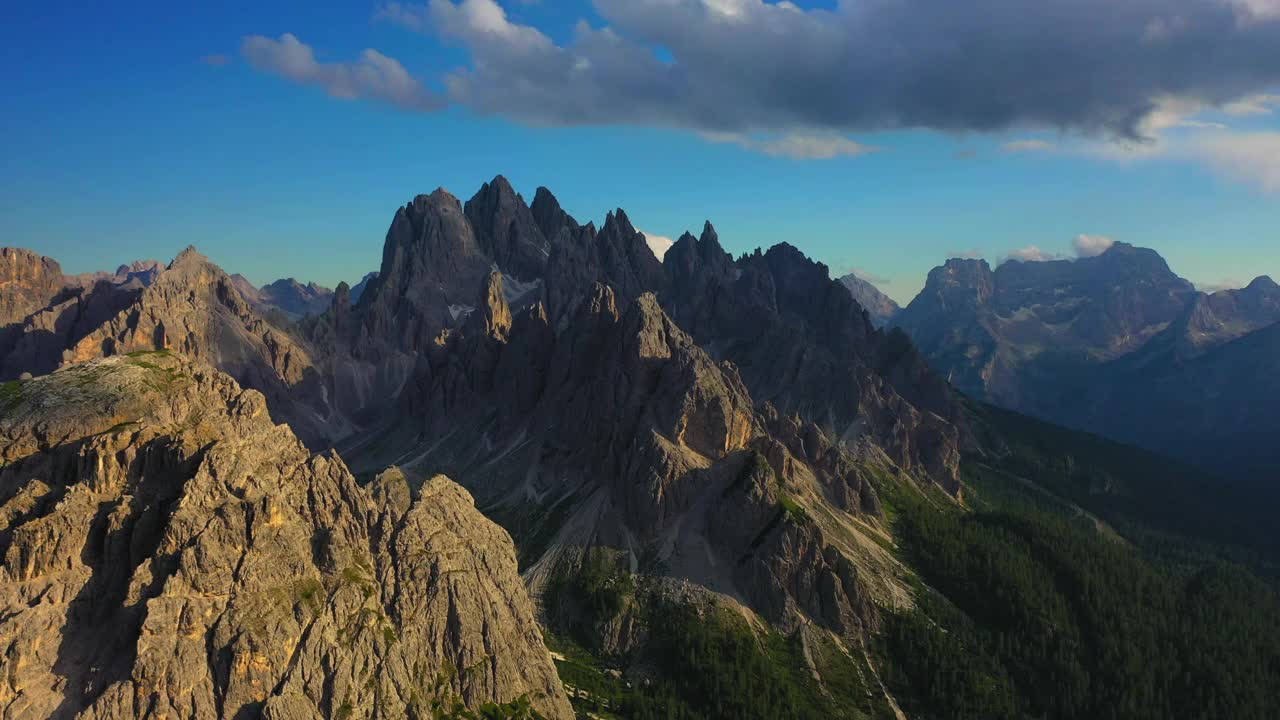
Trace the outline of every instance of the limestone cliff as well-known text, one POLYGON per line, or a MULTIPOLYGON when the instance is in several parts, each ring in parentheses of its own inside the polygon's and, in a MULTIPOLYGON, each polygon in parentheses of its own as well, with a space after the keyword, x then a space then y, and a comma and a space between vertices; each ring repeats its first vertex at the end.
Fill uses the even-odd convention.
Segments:
POLYGON ((858 460, 814 424, 758 407, 733 364, 715 361, 662 310, 654 294, 642 294, 623 310, 612 288, 597 284, 555 328, 540 304, 512 315, 496 273, 478 288, 475 310, 465 328, 442 334, 386 425, 344 451, 364 470, 399 461, 422 474, 445 470, 476 494, 483 508, 517 532, 531 590, 539 595, 556 575, 572 571, 588 548, 611 547, 638 565, 643 554, 666 565, 667 576, 687 580, 743 602, 772 622, 792 626, 811 620, 853 639, 877 618, 871 597, 887 602, 902 598, 897 562, 871 538, 881 534, 879 499, 866 468, 891 466, 885 456, 872 454, 858 460), (746 483, 755 457, 768 468, 767 476, 746 483))
POLYGON ((0 401, 0 619, 0 709, 5 717, 153 718, 392 718, 429 716, 432 700, 478 705, 525 697, 548 718, 572 718, 517 571, 510 536, 475 511, 468 493, 441 476, 416 484, 392 470, 362 488, 336 454, 311 455, 287 427, 272 424, 262 394, 240 388, 229 376, 165 353, 146 353, 76 364, 35 380, 4 385, 0 401))
POLYGON ((41 256, 31 251, 7 247, 0 249, 0 326, 19 323, 29 315, 45 307, 65 286, 65 281, 59 264, 53 259, 41 256))

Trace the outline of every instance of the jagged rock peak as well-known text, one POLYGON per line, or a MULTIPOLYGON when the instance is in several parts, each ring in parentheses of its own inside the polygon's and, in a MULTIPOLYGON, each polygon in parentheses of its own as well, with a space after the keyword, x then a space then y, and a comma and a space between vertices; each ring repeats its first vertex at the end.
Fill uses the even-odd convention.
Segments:
POLYGON ((559 202, 553 193, 546 186, 539 186, 535 191, 533 206, 541 206, 547 209, 561 209, 559 202))
POLYGON ((153 283, 172 287, 187 282, 191 282, 194 278, 207 276, 219 278, 226 277, 228 282, 231 283, 230 277, 192 244, 178 254, 170 263, 165 270, 157 275, 153 283))
POLYGON ((699 241, 700 243, 713 245, 717 248, 721 248, 719 241, 718 235, 710 220, 706 220, 699 241))
POLYGON ((489 182, 483 184, 477 195, 481 195, 487 192, 492 192, 504 197, 515 197, 516 193, 509 181, 504 175, 498 174, 489 182))
POLYGON ((605 222, 600 232, 605 235, 616 233, 625 237, 629 237, 636 234, 637 232, 623 209, 617 208, 616 210, 607 214, 605 222))
POLYGON ((429 208, 436 207, 455 208, 460 211, 462 209, 462 205, 458 198, 443 187, 438 187, 429 194, 418 194, 407 204, 401 210, 406 211, 414 210, 421 212, 429 208))
POLYGON ((176 267, 196 263, 209 263, 208 257, 199 252, 195 245, 189 245, 177 255, 169 265, 169 270, 176 267))
POLYGON ((477 192, 464 204, 470 214, 473 208, 482 208, 488 213, 503 212, 511 212, 510 208, 520 205, 524 205, 524 202, 507 179, 503 175, 498 175, 491 181, 483 184, 477 192))
POLYGON ((491 182, 485 184, 463 207, 481 250, 503 271, 522 280, 531 281, 545 275, 545 266, 550 253, 550 247, 531 210, 503 176, 499 175, 491 182))
POLYGON ((578 222, 570 215, 564 211, 556 197, 545 187, 540 187, 536 190, 534 199, 530 209, 536 223, 546 239, 553 240, 564 229, 576 230, 579 226, 578 222))

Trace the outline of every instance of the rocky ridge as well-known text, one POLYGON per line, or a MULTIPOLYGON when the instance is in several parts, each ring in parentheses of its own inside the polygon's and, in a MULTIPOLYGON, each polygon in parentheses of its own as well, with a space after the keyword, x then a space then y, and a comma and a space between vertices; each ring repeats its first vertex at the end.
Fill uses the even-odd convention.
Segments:
POLYGON ((569 321, 554 328, 541 303, 512 314, 496 272, 485 281, 467 326, 444 334, 414 379, 396 418, 404 418, 343 450, 359 467, 372 469, 395 461, 420 472, 446 471, 472 490, 487 513, 502 519, 520 537, 531 590, 538 596, 555 577, 573 567, 588 548, 608 546, 638 561, 642 549, 669 568, 669 576, 694 582, 756 609, 771 622, 794 626, 811 620, 852 639, 876 622, 875 599, 909 602, 896 561, 872 539, 884 533, 873 475, 893 466, 882 454, 857 459, 814 425, 756 404, 732 363, 715 361, 666 315, 653 294, 643 294, 623 309, 613 288, 598 284, 575 306, 569 321))
POLYGON ((419 484, 393 469, 362 488, 335 454, 312 455, 285 426, 272 424, 263 395, 241 389, 230 377, 166 353, 145 353, 74 365, 36 380, 5 385, 0 411, 0 584, 1 704, 7 717, 179 717, 202 718, 401 717, 429 713, 432 699, 471 705, 524 698, 547 717, 572 718, 516 570, 510 536, 475 511, 467 492, 440 476, 419 484))
POLYGON ((323 383, 304 342, 257 313, 238 291, 230 277, 192 247, 182 252, 154 282, 131 299, 128 305, 71 344, 61 355, 63 364, 138 351, 172 350, 228 373, 239 382, 266 395, 274 418, 289 423, 296 433, 315 448, 327 446, 330 440, 348 431, 343 417, 328 405, 323 383))

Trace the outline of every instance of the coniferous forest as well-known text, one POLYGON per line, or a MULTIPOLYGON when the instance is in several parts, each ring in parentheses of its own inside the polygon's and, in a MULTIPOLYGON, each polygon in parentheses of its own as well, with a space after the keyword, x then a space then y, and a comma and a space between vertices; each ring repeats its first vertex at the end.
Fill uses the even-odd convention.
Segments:
MULTIPOLYGON (((988 408, 976 409, 1013 441, 1003 456, 965 458, 966 508, 941 502, 897 484, 883 486, 899 556, 917 573, 915 608, 886 615, 870 646, 879 676, 908 717, 946 719, 1053 718, 1098 720, 1271 718, 1280 703, 1280 603, 1272 570, 1276 559, 1262 533, 1229 523, 1234 510, 1253 519, 1275 505, 1268 494, 1237 486, 1210 493, 1200 473, 1137 450, 988 408), (1131 494, 1091 492, 1100 479, 1131 494), (1148 493, 1150 505, 1135 504, 1132 492, 1148 493)), ((606 622, 628 605, 643 609, 651 636, 645 650, 650 678, 640 687, 603 677, 594 667, 598 660, 582 650, 559 666, 565 681, 591 690, 578 707, 608 718, 880 718, 894 715, 873 689, 873 675, 841 652, 820 653, 815 666, 821 681, 795 669, 805 665, 798 638, 752 628, 729 612, 667 604, 604 557, 593 555, 562 592, 579 597, 589 623, 606 622)))

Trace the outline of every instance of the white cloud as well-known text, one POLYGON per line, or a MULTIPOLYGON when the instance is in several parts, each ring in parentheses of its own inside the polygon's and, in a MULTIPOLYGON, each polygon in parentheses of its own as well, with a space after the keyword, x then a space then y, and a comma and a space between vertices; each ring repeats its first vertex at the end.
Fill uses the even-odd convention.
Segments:
POLYGON ((1181 162, 1199 165, 1232 182, 1251 185, 1267 193, 1280 193, 1280 131, 1270 130, 1249 131, 1232 128, 1222 123, 1204 119, 1205 114, 1234 117, 1264 116, 1274 113, 1273 106, 1280 105, 1280 94, 1253 94, 1216 107, 1202 102, 1168 97, 1160 99, 1138 128, 1146 140, 1078 141, 1067 146, 1069 151, 1122 163, 1158 160, 1181 162))
POLYGON ((1040 262, 1063 259, 1060 255, 1043 250, 1034 244, 1029 246, 1011 251, 1001 259, 1001 263, 1011 260, 1027 262, 1040 262))
POLYGON ((1215 133, 1196 138, 1179 147, 1176 152, 1204 164, 1221 176, 1234 181, 1253 185, 1268 193, 1280 193, 1280 132, 1255 132, 1251 133, 1215 133))
POLYGON ((1080 234, 1073 242, 1073 246, 1076 253, 1077 257, 1084 258, 1100 255, 1110 249, 1115 241, 1108 237, 1098 235, 1080 234))
POLYGON ((869 153, 878 151, 882 148, 865 145, 843 136, 821 133, 817 134, 805 133, 790 133, 774 137, 759 138, 736 133, 703 133, 702 137, 710 142, 735 144, 743 148, 771 156, 800 160, 826 160, 842 157, 856 157, 869 153))
POLYGON ((1272 94, 1260 94, 1241 99, 1224 105, 1222 109, 1224 113, 1233 116, 1245 116, 1268 115, 1274 113, 1274 105, 1280 104, 1280 95, 1272 94))
POLYGON ((644 237, 649 248, 660 262, 663 259, 666 253, 674 245, 674 241, 669 237, 652 234, 643 231, 639 231, 644 237))
POLYGON ((396 60, 371 49, 365 49, 354 62, 322 63, 317 61, 313 49, 288 32, 277 39, 254 35, 244 38, 240 53, 256 68, 279 75, 298 83, 319 86, 336 98, 374 100, 407 110, 432 111, 443 108, 444 100, 428 90, 396 60))
POLYGON ((1197 289, 1203 292, 1211 294, 1221 291, 1239 289, 1248 285, 1248 282, 1242 281, 1235 279, 1227 279, 1215 282, 1198 282, 1194 283, 1197 289))
POLYGON ((430 0, 428 5, 431 18, 439 32, 464 40, 469 43, 483 43, 491 46, 497 43, 505 44, 507 52, 520 53, 557 50, 551 39, 534 27, 515 24, 508 20, 505 10, 495 0, 464 0, 456 6, 448 0, 430 0))
POLYGON ((1153 108, 1138 125, 1139 134, 1148 142, 1158 141, 1164 131, 1176 128, 1225 129, 1226 126, 1220 123, 1194 119, 1194 117, 1210 108, 1202 101, 1174 96, 1164 96, 1153 102, 1153 108))
POLYGON ((1226 0, 1237 9, 1237 22, 1243 27, 1280 20, 1280 0, 1226 0))
POLYGON ((1011 141, 1004 143, 1002 147, 1005 152, 1012 153, 1045 152, 1054 149, 1053 144, 1043 140, 1029 139, 1011 141))
POLYGON ((975 249, 961 250, 948 250, 945 256, 949 259, 955 258, 958 259, 979 259, 985 256, 981 250, 974 248, 975 249))

